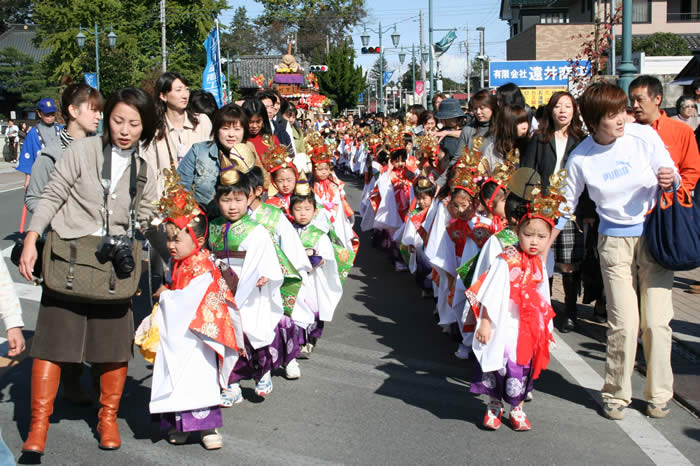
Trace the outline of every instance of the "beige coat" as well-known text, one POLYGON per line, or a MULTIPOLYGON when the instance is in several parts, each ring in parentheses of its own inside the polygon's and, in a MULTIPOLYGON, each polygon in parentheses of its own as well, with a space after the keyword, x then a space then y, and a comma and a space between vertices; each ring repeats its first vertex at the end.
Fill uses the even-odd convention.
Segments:
POLYGON ((189 150, 193 144, 204 141, 211 140, 212 123, 206 114, 196 114, 199 122, 196 128, 185 113, 185 120, 183 128, 179 133, 178 139, 178 130, 173 128, 166 116, 165 121, 166 130, 168 134, 159 140, 154 139, 145 152, 146 159, 158 178, 157 192, 161 193, 163 189, 165 179, 162 175, 164 169, 169 169, 172 161, 177 168, 179 161, 189 150), (170 153, 174 160, 171 161, 170 153))
MULTIPOLYGON (((53 230, 63 239, 74 239, 92 234, 104 226, 105 219, 104 192, 101 182, 101 173, 104 159, 102 140, 98 135, 74 141, 65 151, 62 157, 57 162, 49 182, 43 192, 33 214, 28 230, 42 234, 50 224, 53 230)), ((113 193, 108 196, 106 209, 110 212, 109 232, 113 235, 121 235, 126 233, 129 223, 129 199, 130 171, 130 162, 123 175, 119 180, 113 193)), ((148 177, 141 201, 137 208, 137 221, 145 223, 144 229, 154 215, 155 209, 154 202, 157 198, 156 191, 156 180, 149 168, 148 177)), ((142 164, 147 162, 141 150, 137 157, 142 164)))

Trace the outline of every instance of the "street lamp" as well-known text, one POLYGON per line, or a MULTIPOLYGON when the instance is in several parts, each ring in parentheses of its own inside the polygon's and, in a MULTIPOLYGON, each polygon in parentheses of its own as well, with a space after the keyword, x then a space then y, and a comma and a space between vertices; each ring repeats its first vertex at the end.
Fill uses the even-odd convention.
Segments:
MULTIPOLYGON (((79 32, 76 36, 77 45, 81 49, 85 48, 86 36, 83 32, 84 31, 95 36, 95 41, 96 74, 96 89, 100 91, 100 79, 99 56, 99 31, 97 23, 94 23, 94 32, 86 28, 82 28, 82 25, 79 25, 79 32)), ((110 27, 110 33, 107 35, 109 48, 113 49, 116 47, 117 35, 114 33, 112 24, 110 27)))
POLYGON ((399 60, 401 64, 403 64, 405 60, 406 56, 406 53, 402 52, 398 54, 399 60))
MULTIPOLYGON (((413 86, 413 99, 415 102, 415 84, 416 78, 415 74, 416 56, 416 48, 414 43, 410 49, 411 50, 412 62, 411 66, 412 70, 413 86)), ((408 48, 400 47, 400 52, 398 55, 401 64, 403 64, 407 55, 405 50, 408 50, 408 48)), ((423 62, 428 58, 426 57, 422 57, 424 58, 423 62)), ((423 63, 420 65, 423 66, 423 63)))
POLYGON ((385 111, 384 97, 383 88, 384 84, 383 81, 384 77, 383 60, 384 49, 382 45, 382 38, 384 33, 389 32, 393 27, 393 34, 391 34, 391 39, 394 47, 399 47, 400 35, 396 29, 396 25, 390 26, 384 31, 380 22, 377 30, 371 29, 364 26, 364 32, 361 36, 361 40, 364 47, 366 47, 369 43, 370 38, 366 31, 369 31, 378 34, 380 54, 379 61, 380 65, 379 74, 379 94, 381 101, 380 107, 383 114, 385 111))

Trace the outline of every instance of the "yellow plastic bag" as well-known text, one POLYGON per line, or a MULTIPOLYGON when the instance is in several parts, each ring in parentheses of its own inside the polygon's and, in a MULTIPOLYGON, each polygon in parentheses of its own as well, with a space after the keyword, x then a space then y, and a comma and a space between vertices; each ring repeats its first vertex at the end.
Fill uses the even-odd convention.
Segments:
POLYGON ((159 329, 155 320, 155 317, 159 311, 159 305, 157 302, 153 308, 151 315, 147 317, 141 322, 136 331, 134 339, 135 344, 139 347, 140 352, 146 361, 153 363, 159 346, 160 338, 159 329))

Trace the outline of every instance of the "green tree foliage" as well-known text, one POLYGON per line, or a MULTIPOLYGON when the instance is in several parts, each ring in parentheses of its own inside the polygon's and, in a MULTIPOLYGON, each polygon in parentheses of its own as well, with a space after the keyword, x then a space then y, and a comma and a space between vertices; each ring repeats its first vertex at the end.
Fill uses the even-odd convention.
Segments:
POLYGON ((408 69, 402 76, 400 81, 401 87, 410 91, 414 90, 413 73, 413 67, 415 67, 415 77, 417 81, 421 81, 421 66, 418 62, 418 56, 415 61, 412 60, 408 65, 408 69))
POLYGON ((362 21, 366 17, 365 0, 255 0, 264 7, 264 11, 257 20, 258 24, 266 29, 260 36, 265 40, 265 50, 277 50, 281 52, 286 51, 287 35, 293 31, 297 31, 297 50, 302 54, 308 57, 317 56, 324 52, 327 39, 332 43, 340 43, 347 38, 347 32, 362 21), (268 34, 267 29, 272 29, 268 34))
POLYGON ((359 95, 362 91, 365 84, 364 74, 361 66, 355 66, 354 59, 354 50, 346 43, 341 46, 334 47, 330 49, 329 53, 325 58, 325 63, 330 69, 326 72, 317 74, 321 93, 325 95, 336 102, 338 111, 341 112, 346 109, 352 108, 357 105, 359 95))
POLYGON ((254 55, 260 53, 261 49, 260 40, 255 26, 251 19, 247 17, 247 11, 245 7, 241 6, 236 9, 230 26, 226 32, 222 32, 221 37, 221 52, 224 57, 228 52, 231 56, 242 55, 254 55))
POLYGON ((8 25, 13 23, 22 24, 29 22, 32 10, 32 0, 0 0, 0 33, 5 32, 8 25))
MULTIPOLYGON (((687 42, 682 38, 672 33, 666 33, 658 32, 645 37, 633 37, 632 42, 632 52, 644 52, 646 56, 676 56, 691 55, 687 42)), ((616 52, 616 56, 621 56, 622 52, 622 40, 617 40, 615 46, 616 52)))
MULTIPOLYGON (((125 84, 139 85, 161 63, 159 2, 144 0, 43 0, 34 4, 33 19, 40 27, 36 40, 38 45, 53 50, 44 60, 50 80, 56 82, 66 75, 78 76, 95 68, 84 68, 94 65, 94 36, 88 33, 84 52, 78 48, 75 37, 80 24, 93 30, 95 22, 104 33, 100 35, 100 58, 102 91, 107 96, 118 87, 125 84), (112 24, 118 37, 116 50, 110 51, 106 44, 106 34, 112 24), (107 71, 111 69, 116 75, 107 77, 107 71)), ((168 57, 168 69, 182 72, 195 88, 201 83, 201 73, 206 59, 202 43, 214 25, 214 20, 226 5, 225 0, 198 0, 194 1, 168 0, 166 4, 166 37, 168 57)))
POLYGON ((43 97, 54 97, 56 93, 55 89, 48 89, 48 84, 40 65, 34 62, 31 56, 23 54, 16 49, 8 46, 7 48, 0 50, 0 83, 0 87, 8 93, 12 99, 16 101, 17 108, 32 107, 43 97))
MULTIPOLYGON (((380 60, 384 56, 379 56, 376 60, 373 66, 367 75, 367 85, 371 87, 373 86, 378 90, 380 86, 380 82, 383 78, 383 76, 380 72, 380 60)), ((388 63, 386 59, 383 59, 382 64, 382 71, 388 71, 388 63)))

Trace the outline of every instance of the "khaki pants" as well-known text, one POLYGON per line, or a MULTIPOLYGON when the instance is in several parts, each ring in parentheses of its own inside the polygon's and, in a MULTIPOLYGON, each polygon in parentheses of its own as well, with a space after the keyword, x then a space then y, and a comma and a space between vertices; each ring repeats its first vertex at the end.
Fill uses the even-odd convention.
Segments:
POLYGON ((598 241, 598 247, 607 303, 609 329, 607 335, 607 348, 605 378, 602 394, 605 401, 627 405, 631 402, 632 393, 631 380, 634 368, 640 324, 640 305, 642 338, 647 368, 645 395, 646 400, 655 404, 664 404, 673 397, 673 377, 671 362, 672 331, 669 324, 673 314, 672 296, 673 272, 663 268, 651 257, 644 237, 614 237, 601 235, 598 241))

